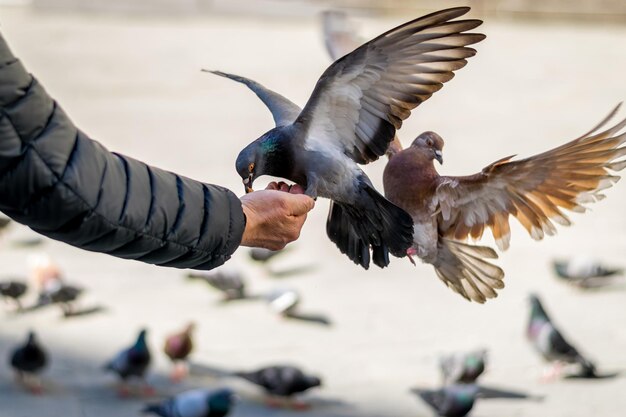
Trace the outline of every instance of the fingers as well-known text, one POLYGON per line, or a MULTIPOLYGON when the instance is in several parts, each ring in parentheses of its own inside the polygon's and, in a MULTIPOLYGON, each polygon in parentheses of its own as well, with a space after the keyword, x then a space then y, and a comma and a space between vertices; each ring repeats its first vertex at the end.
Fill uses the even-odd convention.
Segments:
POLYGON ((312 210, 316 202, 310 197, 303 194, 295 194, 291 193, 293 194, 289 194, 288 200, 288 204, 287 208, 290 215, 295 216, 300 216, 305 214, 312 210))
POLYGON ((303 187, 298 184, 293 184, 295 185, 292 185, 289 191, 292 194, 304 194, 305 191, 303 187))
POLYGON ((274 181, 267 184, 266 190, 275 190, 279 191, 288 192, 292 194, 304 194, 304 188, 298 184, 290 185, 282 181, 278 182, 274 181))

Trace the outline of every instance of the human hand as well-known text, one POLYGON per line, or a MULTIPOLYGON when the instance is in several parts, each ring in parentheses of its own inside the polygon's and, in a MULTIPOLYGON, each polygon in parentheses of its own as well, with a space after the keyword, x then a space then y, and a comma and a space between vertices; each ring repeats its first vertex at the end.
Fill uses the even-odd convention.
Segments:
POLYGON ((246 217, 246 225, 242 239, 241 245, 266 248, 272 250, 278 250, 283 248, 289 243, 297 239, 309 211, 313 208, 315 203, 313 199, 305 195, 302 187, 296 184, 290 186, 283 182, 272 182, 267 186, 266 190, 256 191, 241 197, 242 208, 246 217))

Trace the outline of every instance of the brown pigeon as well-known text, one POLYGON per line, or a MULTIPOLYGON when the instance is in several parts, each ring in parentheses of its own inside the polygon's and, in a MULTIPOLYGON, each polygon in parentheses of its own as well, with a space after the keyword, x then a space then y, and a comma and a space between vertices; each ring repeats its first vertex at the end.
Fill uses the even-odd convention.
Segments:
POLYGON ((192 334, 195 328, 195 323, 191 322, 181 331, 168 336, 165 342, 164 348, 164 352, 174 364, 174 368, 170 377, 172 381, 177 382, 181 381, 186 375, 188 371, 185 361, 193 349, 193 345, 192 334))
POLYGON ((522 160, 512 161, 513 156, 503 158, 487 166, 478 174, 462 177, 440 176, 433 165, 434 158, 442 163, 443 138, 433 132, 425 132, 418 136, 409 147, 391 158, 384 171, 383 178, 386 198, 412 215, 414 223, 413 245, 407 255, 417 255, 422 261, 433 265, 438 276, 447 286, 467 299, 481 303, 498 295, 495 290, 503 288, 504 271, 486 260, 498 257, 492 248, 464 243, 469 237, 476 240, 482 237, 485 228, 490 228, 499 250, 507 250, 510 240, 509 215, 516 217, 534 239, 539 240, 556 232, 555 224, 570 225, 570 221, 561 209, 583 213, 586 209, 583 205, 604 199, 602 192, 620 179, 610 172, 622 170, 626 165, 626 160, 614 161, 626 154, 626 147, 620 147, 626 140, 626 133, 618 134, 626 125, 626 120, 598 133, 618 111, 618 107, 596 127, 581 137, 551 150, 522 160))

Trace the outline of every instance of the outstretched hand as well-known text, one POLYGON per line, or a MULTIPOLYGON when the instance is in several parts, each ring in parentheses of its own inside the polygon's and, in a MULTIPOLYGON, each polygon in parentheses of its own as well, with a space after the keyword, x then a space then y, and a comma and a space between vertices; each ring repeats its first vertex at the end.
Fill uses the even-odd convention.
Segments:
POLYGON ((305 195, 302 187, 296 184, 291 186, 283 182, 272 182, 267 186, 266 190, 256 191, 241 197, 242 208, 246 217, 246 225, 242 239, 241 245, 266 248, 272 250, 278 250, 284 248, 288 243, 297 240, 308 213, 315 206, 315 200, 305 195))

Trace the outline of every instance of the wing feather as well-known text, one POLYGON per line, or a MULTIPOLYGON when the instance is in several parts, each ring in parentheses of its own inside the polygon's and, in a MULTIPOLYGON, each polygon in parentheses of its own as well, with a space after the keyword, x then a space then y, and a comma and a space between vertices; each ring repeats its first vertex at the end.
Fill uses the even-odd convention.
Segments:
POLYGON ((625 119, 599 133, 594 133, 605 127, 617 112, 618 106, 600 124, 586 134, 568 143, 532 157, 512 162, 510 157, 504 158, 489 165, 476 175, 464 177, 440 177, 436 192, 440 231, 446 236, 460 240, 481 238, 485 228, 490 228, 500 250, 508 249, 510 238, 509 216, 514 216, 534 239, 540 240, 546 235, 556 234, 555 224, 570 225, 571 221, 562 211, 586 212, 585 204, 601 200, 604 196, 600 192, 616 183, 621 178, 614 173, 626 168, 626 160, 615 160, 626 155, 626 133, 619 133, 626 125, 625 119))
POLYGON ((402 126, 402 121, 409 117, 413 109, 441 88, 444 83, 452 79, 455 71, 466 65, 466 58, 473 56, 477 51, 467 46, 483 40, 485 35, 467 32, 481 25, 481 20, 452 20, 464 15, 470 10, 466 6, 439 11, 414 20, 391 30, 366 43, 333 63, 320 78, 308 102, 296 121, 307 133, 304 137, 304 146, 310 149, 326 149, 330 146, 338 149, 359 163, 367 163, 377 159, 386 152, 398 129, 402 126))

